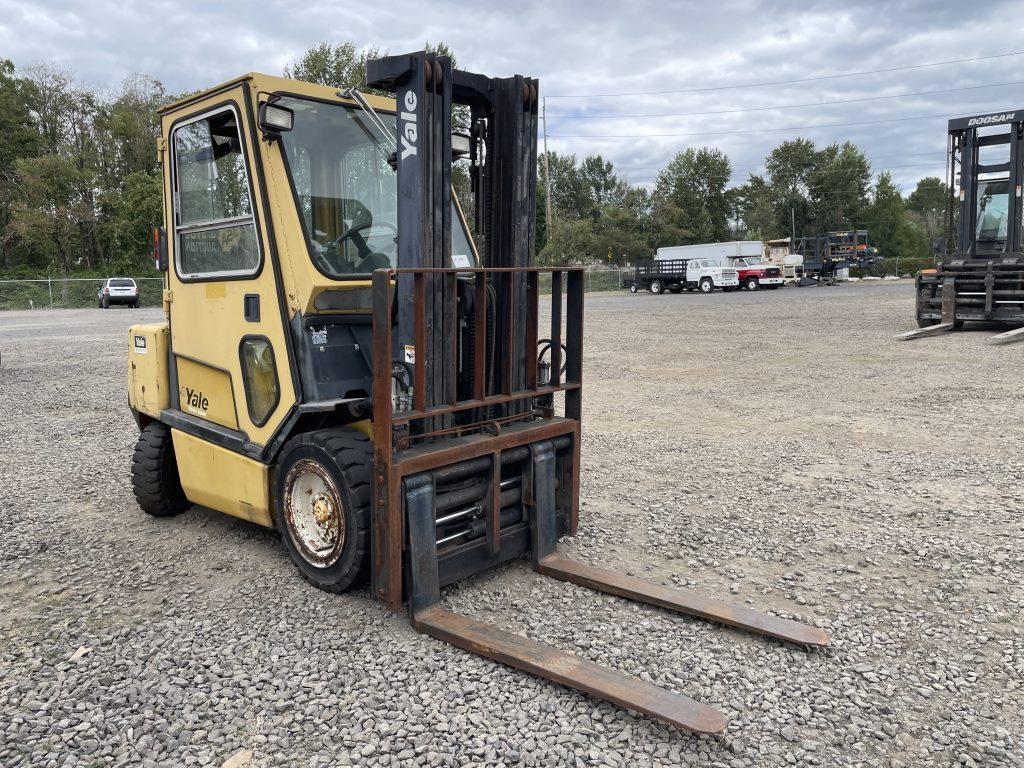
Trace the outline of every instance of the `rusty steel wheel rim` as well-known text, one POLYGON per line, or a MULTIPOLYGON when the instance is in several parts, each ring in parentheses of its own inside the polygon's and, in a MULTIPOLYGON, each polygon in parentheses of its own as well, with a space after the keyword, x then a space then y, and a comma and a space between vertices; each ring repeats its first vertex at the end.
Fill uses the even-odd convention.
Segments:
POLYGON ((289 529, 290 536, 302 557, 311 565, 322 568, 332 565, 340 558, 345 543, 346 531, 344 511, 340 493, 327 471, 315 461, 304 459, 295 463, 289 470, 284 483, 283 507, 285 522, 289 529))

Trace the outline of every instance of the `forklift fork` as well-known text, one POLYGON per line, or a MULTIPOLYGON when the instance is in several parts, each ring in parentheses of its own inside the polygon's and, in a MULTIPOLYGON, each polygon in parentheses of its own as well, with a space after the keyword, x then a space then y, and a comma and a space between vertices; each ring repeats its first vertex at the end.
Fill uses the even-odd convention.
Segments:
MULTIPOLYGON (((440 598, 433 483, 430 472, 405 478, 404 487, 408 540, 407 597, 412 626, 419 631, 477 654, 697 733, 719 733, 729 724, 723 713, 702 703, 582 659, 574 655, 450 611, 440 606, 440 598)), ((557 531, 555 500, 555 452, 550 440, 532 444, 528 476, 532 476, 530 494, 523 494, 529 513, 533 565, 537 572, 604 592, 807 646, 823 646, 828 644, 828 633, 809 626, 567 559, 556 551, 557 531)))

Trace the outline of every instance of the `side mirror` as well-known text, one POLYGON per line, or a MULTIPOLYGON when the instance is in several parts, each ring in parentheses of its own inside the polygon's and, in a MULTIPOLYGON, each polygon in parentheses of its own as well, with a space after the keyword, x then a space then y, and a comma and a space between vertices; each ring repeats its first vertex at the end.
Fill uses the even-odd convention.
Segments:
POLYGON ((454 132, 451 136, 451 145, 452 161, 454 162, 470 155, 471 150, 470 141, 471 136, 454 132))
POLYGON ((168 254, 166 230, 164 226, 159 226, 154 229, 153 238, 153 254, 154 264, 157 270, 164 272, 168 271, 168 254))
POLYGON ((280 138, 281 133, 292 130, 294 122, 294 114, 291 109, 269 102, 261 105, 258 114, 258 125, 267 140, 275 140, 280 138))

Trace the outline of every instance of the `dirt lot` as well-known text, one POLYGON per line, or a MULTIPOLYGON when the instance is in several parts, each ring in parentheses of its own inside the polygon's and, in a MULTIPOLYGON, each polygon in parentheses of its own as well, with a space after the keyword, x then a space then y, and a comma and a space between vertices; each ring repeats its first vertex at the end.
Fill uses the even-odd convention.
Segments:
POLYGON ((562 545, 576 557, 681 586, 694 586, 822 626, 834 635, 830 649, 811 653, 535 576, 522 561, 445 591, 445 604, 719 707, 733 720, 725 736, 699 739, 415 634, 404 617, 372 604, 365 589, 341 597, 318 593, 296 577, 275 534, 199 508, 170 521, 148 519, 135 506, 127 473, 136 431, 125 404, 126 327, 157 310, 0 312, 0 766, 219 765, 234 755, 254 766, 414 765, 1015 766, 1024 762, 1024 480, 1024 399, 1020 398, 1023 347, 988 347, 982 330, 900 344, 891 335, 912 325, 912 290, 907 284, 863 285, 709 296, 596 295, 587 302, 585 430, 581 536, 562 545), (68 661, 82 645, 92 652, 68 661))

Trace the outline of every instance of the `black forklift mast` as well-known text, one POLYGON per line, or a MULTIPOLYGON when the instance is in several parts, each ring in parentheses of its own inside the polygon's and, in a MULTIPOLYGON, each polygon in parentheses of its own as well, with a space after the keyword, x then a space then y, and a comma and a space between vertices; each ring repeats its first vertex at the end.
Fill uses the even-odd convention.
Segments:
MULTIPOLYGON (((372 60, 367 63, 367 86, 395 92, 397 117, 398 249, 397 268, 453 268, 451 257, 452 107, 459 104, 470 109, 470 173, 476 236, 483 268, 532 268, 535 244, 537 80, 517 75, 506 78, 493 78, 452 68, 450 57, 421 52, 372 60)), ((509 353, 514 361, 509 370, 512 392, 524 389, 527 355, 537 351, 525 349, 524 338, 510 333, 509 327, 526 328, 526 273, 494 274, 495 299, 493 339, 498 346, 490 356, 492 368, 509 353), (499 348, 505 339, 512 339, 513 351, 499 348), (502 305, 509 295, 512 306, 502 305)), ((454 338, 458 329, 448 327, 451 318, 443 311, 452 285, 437 274, 427 274, 425 278, 428 323, 443 332, 426 334, 431 348, 414 352, 440 360, 445 340, 454 338)), ((414 335, 412 284, 408 281, 399 283, 396 357, 414 335)), ((445 366, 433 366, 427 379, 426 402, 440 402, 442 394, 460 387, 445 366)), ((515 411, 521 404, 506 404, 505 411, 515 411)))
POLYGON ((987 115, 950 119, 948 127, 948 185, 951 192, 951 210, 954 189, 959 199, 958 216, 948 216, 946 262, 993 258, 1013 258, 1021 255, 1021 238, 1022 200, 1021 195, 1024 134, 1024 109, 987 115), (997 175, 999 181, 1005 173, 1008 193, 1006 217, 1007 231, 1005 240, 978 238, 979 189, 983 174, 997 175), (1007 146, 1005 162, 983 163, 982 152, 984 148, 1007 146), (1007 126, 995 132, 986 129, 1007 126))
POLYGON ((726 717, 712 707, 442 607, 441 587, 528 553, 537 572, 589 588, 807 646, 827 645, 829 636, 820 629, 571 560, 557 551, 558 539, 576 533, 579 501, 582 380, 583 271, 577 267, 533 268, 536 173, 537 82, 526 77, 492 78, 452 69, 450 58, 422 52, 370 61, 367 65, 367 85, 395 92, 397 105, 395 162, 398 175, 398 265, 373 272, 373 504, 371 530, 372 587, 376 598, 397 609, 405 601, 416 630, 489 658, 697 732, 714 733, 726 728, 726 717), (469 108, 471 179, 482 264, 452 265, 450 247, 452 104, 469 108), (538 357, 540 275, 551 274, 549 365, 544 373, 538 357), (411 397, 395 397, 395 376, 412 378, 411 397), (563 415, 557 415, 555 395, 564 396, 563 415))

